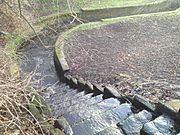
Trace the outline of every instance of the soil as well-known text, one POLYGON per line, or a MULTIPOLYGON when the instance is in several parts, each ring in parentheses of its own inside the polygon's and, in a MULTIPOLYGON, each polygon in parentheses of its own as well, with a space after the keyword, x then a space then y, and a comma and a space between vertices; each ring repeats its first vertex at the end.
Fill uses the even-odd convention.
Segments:
POLYGON ((113 85, 119 89, 119 91, 130 95, 139 94, 155 101, 160 100, 167 100, 180 98, 179 92, 180 76, 180 41, 179 37, 180 33, 179 16, 157 16, 142 18, 132 22, 123 22, 105 26, 99 28, 77 32, 66 42, 64 49, 68 63, 72 69, 69 74, 76 76, 81 77, 94 83, 105 84, 109 84, 113 85))

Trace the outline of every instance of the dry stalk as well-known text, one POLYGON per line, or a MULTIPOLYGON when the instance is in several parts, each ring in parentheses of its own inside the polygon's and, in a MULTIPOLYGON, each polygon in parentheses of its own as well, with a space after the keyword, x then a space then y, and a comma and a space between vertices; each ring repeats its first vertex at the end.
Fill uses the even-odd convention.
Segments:
POLYGON ((28 105, 31 103, 31 99, 35 92, 36 91, 31 91, 27 90, 28 84, 30 82, 29 79, 33 77, 31 76, 23 81, 19 78, 11 77, 9 69, 10 61, 5 52, 3 48, 0 48, 0 99, 0 134, 9 134, 14 133, 16 129, 17 130, 23 135, 35 135, 44 134, 43 130, 40 123, 33 115, 28 109, 28 105))

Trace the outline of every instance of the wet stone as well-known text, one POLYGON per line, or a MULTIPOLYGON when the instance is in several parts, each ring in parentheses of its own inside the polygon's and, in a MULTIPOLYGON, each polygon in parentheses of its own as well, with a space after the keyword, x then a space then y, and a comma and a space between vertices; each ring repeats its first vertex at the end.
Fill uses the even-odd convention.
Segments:
POLYGON ((68 135, 73 135, 73 132, 71 127, 67 121, 64 117, 59 117, 55 123, 56 127, 57 125, 59 129, 60 128, 64 129, 65 134, 68 135))
POLYGON ((59 93, 57 94, 52 97, 52 101, 54 101, 65 98, 66 97, 68 97, 72 95, 74 95, 78 92, 76 90, 72 90, 72 91, 65 93, 59 93))
POLYGON ((89 94, 88 94, 84 96, 82 96, 78 98, 76 98, 72 100, 70 100, 71 104, 71 105, 81 102, 85 100, 87 100, 91 98, 93 94, 91 93, 89 94))
POLYGON ((54 97, 55 94, 50 96, 48 101, 52 103, 55 102, 61 98, 59 97, 61 97, 67 94, 69 92, 64 92, 62 93, 55 93, 58 94, 55 96, 54 97), (56 96, 58 95, 59 95, 60 96, 56 96))
POLYGON ((78 123, 80 124, 73 126, 75 127, 72 127, 74 134, 75 135, 92 135, 97 133, 101 131, 110 125, 107 123, 106 122, 106 121, 99 116, 98 115, 96 116, 92 119, 86 119, 88 120, 81 122, 83 123, 78 123))
POLYGON ((68 86, 64 86, 66 87, 60 88, 57 90, 56 89, 57 93, 67 93, 72 91, 74 89, 72 89, 68 86))
POLYGON ((103 100, 102 95, 97 95, 99 96, 93 97, 92 98, 80 103, 75 105, 76 106, 72 106, 67 109, 68 111, 72 111, 78 109, 83 109, 83 107, 86 107, 90 105, 95 104, 102 101, 103 100))
POLYGON ((124 135, 123 131, 119 128, 115 126, 113 127, 109 127, 102 131, 94 135, 124 135))
POLYGON ((65 115, 63 116, 69 121, 70 125, 74 125, 76 123, 81 121, 85 119, 87 119, 93 116, 94 115, 101 113, 104 113, 102 112, 110 110, 120 105, 120 103, 117 99, 111 98, 109 99, 103 100, 102 102, 95 104, 97 105, 90 106, 86 109, 76 111, 72 113, 65 115))
POLYGON ((56 98, 56 102, 53 104, 57 105, 63 102, 71 100, 77 98, 84 96, 85 93, 84 92, 76 93, 78 92, 73 92, 68 94, 67 94, 63 96, 60 96, 57 100, 56 98))
POLYGON ((85 88, 86 92, 91 92, 95 89, 93 89, 93 86, 88 80, 85 85, 85 88))
POLYGON ((74 92, 68 93, 64 95, 58 96, 57 97, 52 99, 52 104, 57 105, 58 105, 66 101, 71 100, 72 97, 73 99, 73 94, 74 96, 77 92, 76 91, 74 92))
MULTIPOLYGON (((75 125, 72 127, 74 132, 76 132, 78 135, 78 131, 82 130, 80 129, 84 130, 84 132, 86 131, 88 135, 95 134, 104 130, 109 127, 113 125, 115 125, 121 120, 122 120, 123 117, 124 118, 123 120, 128 117, 130 115, 126 113, 126 118, 125 115, 123 111, 125 110, 121 110, 121 115, 119 111, 119 115, 118 115, 114 113, 112 113, 114 112, 110 110, 99 114, 94 115, 89 119, 87 119, 76 125, 75 125), (123 116, 122 117, 122 118, 119 117, 119 116, 123 116), (77 133, 76 131, 77 129, 77 133)), ((121 108, 125 109, 125 107, 121 107, 121 108)), ((128 113, 129 111, 126 112, 128 113)), ((124 106, 123 104, 122 106, 124 106)))
POLYGON ((51 101, 51 97, 56 96, 58 92, 58 95, 60 93, 61 94, 65 94, 70 91, 73 91, 69 88, 70 87, 63 83, 60 84, 57 84, 53 86, 49 87, 42 91, 45 93, 43 94, 45 98, 46 99, 50 101, 51 101))
POLYGON ((61 107, 61 103, 62 105, 65 104, 67 103, 65 102, 69 102, 67 101, 72 100, 72 98, 74 99, 78 99, 78 98, 83 96, 84 94, 84 92, 79 92, 81 93, 78 93, 72 97, 73 98, 67 97, 62 98, 64 99, 57 99, 56 101, 49 103, 52 109, 53 114, 55 114, 55 116, 59 116, 57 115, 63 113, 66 111, 67 107, 63 107, 65 108, 61 107))
POLYGON ((56 93, 67 92, 72 91, 72 89, 70 89, 70 87, 64 83, 60 84, 62 85, 58 85, 55 87, 56 93))
POLYGON ((87 110, 91 113, 91 116, 101 113, 106 112, 104 111, 109 111, 119 106, 120 104, 120 103, 117 99, 111 98, 109 99, 103 100, 102 102, 98 103, 87 110))
POLYGON ((101 94, 99 95, 98 95, 92 98, 94 99, 94 100, 99 102, 103 101, 103 95, 101 94))
POLYGON ((88 107, 89 106, 97 103, 102 101, 103 100, 102 96, 104 95, 97 95, 99 96, 93 97, 90 99, 85 101, 78 104, 76 104, 72 106, 71 106, 68 108, 64 108, 60 110, 58 111, 60 112, 55 113, 58 115, 60 115, 58 116, 65 114, 63 113, 67 113, 77 110, 81 110, 88 107))
POLYGON ((87 94, 87 95, 77 98, 70 100, 67 101, 62 103, 57 107, 60 108, 69 108, 67 107, 72 106, 79 103, 85 101, 83 100, 87 100, 91 98, 93 94, 87 94))
POLYGON ((151 103, 146 99, 143 97, 139 95, 135 95, 133 101, 133 105, 140 107, 138 108, 146 109, 146 110, 154 112, 155 110, 155 105, 151 103))
POLYGON ((69 92, 73 90, 74 89, 72 89, 68 86, 64 86, 66 87, 59 88, 57 91, 57 93, 64 92, 69 92))
MULTIPOLYGON (((119 117, 110 110, 111 111, 107 111, 98 115, 102 116, 100 117, 106 121, 106 123, 108 123, 110 125, 114 125, 118 124, 119 120, 120 121, 119 117)), ((93 117, 94 117, 94 116, 93 115, 93 117)))
POLYGON ((64 96, 76 91, 77 90, 68 90, 70 91, 62 92, 58 92, 55 94, 51 96, 51 100, 53 101, 61 97, 65 97, 64 96))
MULTIPOLYGON (((129 106, 125 103, 123 104, 122 104, 115 108, 111 110, 107 111, 104 112, 99 114, 101 118, 105 120, 107 124, 108 123, 110 125, 114 125, 118 124, 118 122, 122 121, 128 117, 132 112, 130 106, 129 106), (114 111, 117 110, 119 111, 114 111)), ((92 118, 97 115, 98 114, 94 114, 92 118)))
POLYGON ((58 93, 62 91, 63 93, 64 91, 62 90, 66 90, 65 91, 69 89, 69 85, 68 87, 65 83, 61 83, 59 82, 51 86, 44 89, 44 90, 48 92, 53 90, 54 92, 54 94, 58 92, 58 93))
POLYGON ((83 109, 85 110, 75 111, 74 112, 69 114, 69 113, 63 115, 67 120, 71 126, 72 126, 78 123, 84 121, 82 120, 90 118, 92 114, 91 113, 88 109, 83 109))
POLYGON ((119 100, 114 98, 110 98, 105 100, 104 100, 101 102, 97 104, 99 108, 100 109, 105 110, 112 109, 112 108, 117 106, 121 104, 119 100))
MULTIPOLYGON (((120 119, 118 115, 114 114, 111 110, 107 111, 106 112, 94 115, 89 119, 84 120, 83 122, 79 123, 78 124, 73 126, 73 131, 76 132, 75 130, 78 130, 82 128, 84 130, 88 131, 89 134, 95 134, 106 129, 107 128, 113 125, 116 125, 122 118, 120 119)), ((123 111, 122 109, 121 111, 123 111)), ((127 115, 128 117, 128 114, 127 115)), ((77 133, 78 135, 78 132, 77 133)))
POLYGON ((142 111, 137 114, 133 114, 126 119, 123 123, 119 124, 118 124, 123 130, 126 134, 131 135, 140 135, 140 131, 145 123, 149 122, 152 118, 152 114, 149 112, 145 110, 142 111))
POLYGON ((175 135, 175 130, 173 129, 174 125, 174 121, 169 118, 168 116, 163 115, 159 117, 152 121, 145 124, 143 128, 143 131, 142 132, 147 134, 150 135, 175 135))
POLYGON ((121 97, 121 96, 115 88, 108 86, 106 86, 104 90, 104 98, 115 97, 121 97))
POLYGON ((112 109, 112 111, 119 119, 119 123, 122 123, 123 121, 124 120, 129 116, 132 114, 131 105, 127 103, 123 103, 125 104, 122 104, 116 108, 112 109))

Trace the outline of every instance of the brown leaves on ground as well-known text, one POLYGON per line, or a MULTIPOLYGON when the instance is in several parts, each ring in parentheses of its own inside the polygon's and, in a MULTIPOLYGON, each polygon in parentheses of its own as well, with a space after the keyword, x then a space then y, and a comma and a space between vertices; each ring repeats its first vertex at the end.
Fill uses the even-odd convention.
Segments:
POLYGON ((14 77, 11 76, 9 70, 10 60, 7 56, 4 50, 5 49, 0 48, 0 134, 5 135, 7 134, 18 133, 25 135, 33 135, 42 134, 42 130, 39 124, 36 120, 34 116, 32 115, 28 109, 28 104, 30 104, 30 100, 32 96, 33 92, 28 90, 28 84, 25 82, 29 82, 25 79, 26 80, 22 81, 18 78, 14 77))
MULTIPOLYGON (((23 79, 18 77, 11 76, 10 69, 10 65, 12 65, 13 60, 7 54, 5 47, 6 43, 7 43, 5 35, 0 35, 0 135, 20 134, 25 135, 39 135, 44 134, 40 124, 35 117, 28 109, 28 105, 29 105, 34 94, 38 93, 32 89, 29 84, 31 76, 23 79)), ((12 34, 15 29, 18 28, 21 23, 19 18, 16 13, 12 11, 8 5, 4 3, 0 3, 0 32, 3 32, 12 34)))

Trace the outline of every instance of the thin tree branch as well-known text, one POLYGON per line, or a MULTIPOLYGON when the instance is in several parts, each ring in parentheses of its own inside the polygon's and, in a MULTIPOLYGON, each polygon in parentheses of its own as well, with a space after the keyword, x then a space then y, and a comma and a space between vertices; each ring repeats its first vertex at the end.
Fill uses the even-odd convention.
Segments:
MULTIPOLYGON (((45 48, 47 48, 44 44, 39 36, 36 32, 32 25, 30 23, 22 13, 21 3, 20 0, 18 0, 18 5, 20 16, 21 18, 25 20, 25 21, 33 31, 33 32, 37 37, 41 43, 45 48)), ((17 14, 8 3, 9 2, 5 2, 6 5, 16 14, 17 14)))

